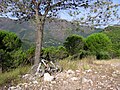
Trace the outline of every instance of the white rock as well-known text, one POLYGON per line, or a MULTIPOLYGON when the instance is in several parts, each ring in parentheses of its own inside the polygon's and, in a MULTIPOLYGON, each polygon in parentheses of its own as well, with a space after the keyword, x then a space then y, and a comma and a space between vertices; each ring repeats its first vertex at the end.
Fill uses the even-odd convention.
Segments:
POLYGON ((21 77, 24 78, 30 77, 30 74, 26 74, 21 77))
POLYGON ((86 78, 82 78, 82 83, 84 83, 89 82, 86 78))
POLYGON ((17 88, 13 86, 11 87, 9 87, 8 90, 15 90, 17 88))
POLYGON ((89 69, 85 71, 88 72, 88 73, 93 71, 90 69, 89 69))
POLYGON ((55 84, 56 84, 56 81, 53 81, 50 83, 55 84))
POLYGON ((77 81, 79 79, 76 77, 72 77, 71 80, 73 81, 77 81))
POLYGON ((74 74, 75 72, 74 71, 70 69, 70 70, 67 71, 67 74, 74 74))
POLYGON ((33 81, 33 84, 38 84, 38 81, 33 81))
POLYGON ((97 74, 97 72, 93 72, 96 74, 97 74))
POLYGON ((76 70, 76 73, 80 73, 80 70, 76 70))
POLYGON ((55 78, 48 73, 45 73, 44 76, 44 81, 51 81, 55 79, 55 78))

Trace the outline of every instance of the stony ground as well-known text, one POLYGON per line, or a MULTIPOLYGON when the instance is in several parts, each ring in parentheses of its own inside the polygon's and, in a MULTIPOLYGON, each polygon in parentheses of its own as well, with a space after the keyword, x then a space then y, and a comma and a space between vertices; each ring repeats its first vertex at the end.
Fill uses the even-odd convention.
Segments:
MULTIPOLYGON (((114 62, 116 61, 98 61, 96 62, 87 64, 90 66, 85 66, 83 70, 83 68, 79 68, 78 70, 74 70, 68 69, 70 70, 64 70, 63 72, 54 74, 55 75, 51 75, 52 79, 47 81, 46 79, 45 81, 45 77, 41 78, 37 77, 34 77, 28 74, 27 74, 21 77, 24 79, 24 83, 21 83, 16 86, 12 86, 7 89, 10 90, 120 90, 120 61, 114 62)), ((80 63, 80 65, 81 67, 83 63, 80 63)), ((5 87, 2 89, 5 90, 5 87)))

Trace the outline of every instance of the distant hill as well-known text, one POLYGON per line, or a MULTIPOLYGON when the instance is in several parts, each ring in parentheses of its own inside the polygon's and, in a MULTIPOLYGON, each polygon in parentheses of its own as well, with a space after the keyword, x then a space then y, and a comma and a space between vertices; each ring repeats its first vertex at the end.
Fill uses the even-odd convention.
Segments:
MULTIPOLYGON (((52 19, 47 19, 45 24, 44 31, 44 41, 43 45, 46 47, 47 46, 55 46, 60 45, 64 42, 65 38, 71 34, 77 34, 81 35, 85 37, 90 34, 96 32, 100 31, 98 30, 96 31, 90 28, 91 27, 79 26, 71 22, 65 21, 67 20, 56 19, 50 20, 52 19)), ((21 24, 16 21, 10 20, 12 19, 4 18, 0 17, 0 29, 2 30, 6 30, 14 32, 25 42, 30 43, 34 43, 35 41, 35 25, 31 24, 33 23, 29 21, 27 22, 28 21, 21 23, 21 24)))

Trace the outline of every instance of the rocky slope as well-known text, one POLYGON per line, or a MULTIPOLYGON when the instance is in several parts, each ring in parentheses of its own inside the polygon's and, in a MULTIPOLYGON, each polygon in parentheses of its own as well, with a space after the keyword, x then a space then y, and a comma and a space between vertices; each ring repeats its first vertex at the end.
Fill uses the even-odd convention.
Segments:
MULTIPOLYGON (((78 70, 74 70, 68 69, 70 70, 64 70, 63 72, 54 74, 50 76, 49 75, 46 77, 52 77, 52 79, 47 80, 45 76, 42 78, 32 76, 28 74, 25 75, 21 77, 24 81, 24 83, 21 83, 16 86, 11 86, 7 89, 10 90, 120 90, 120 63, 119 59, 116 63, 116 61, 96 61, 92 63, 88 63, 88 64, 90 67, 88 70, 87 68, 85 69, 79 68, 78 70)), ((84 63, 79 63, 80 66, 84 65, 82 64, 84 63)), ((2 89, 5 90, 5 87, 2 89)))

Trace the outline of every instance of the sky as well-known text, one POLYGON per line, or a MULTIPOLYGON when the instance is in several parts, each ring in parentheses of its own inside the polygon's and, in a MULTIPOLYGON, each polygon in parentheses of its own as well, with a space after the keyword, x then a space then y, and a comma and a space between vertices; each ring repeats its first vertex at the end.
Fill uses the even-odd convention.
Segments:
MULTIPOLYGON (((68 20, 69 21, 77 19, 74 17, 70 17, 69 13, 68 15, 68 11, 62 11, 64 10, 60 11, 60 12, 58 16, 59 18, 68 20)), ((120 4, 120 0, 111 0, 116 4, 120 4)), ((83 10, 80 12, 85 12, 85 10, 83 10)), ((120 12, 120 6, 119 8, 119 14, 120 12)), ((114 21, 114 25, 115 23, 117 21, 114 21)), ((79 15, 79 17, 80 17, 80 16, 79 15)), ((78 18, 78 17, 77 16, 77 18, 78 18)))
MULTIPOLYGON (((61 11, 59 15, 60 18, 65 19, 69 21, 73 20, 74 17, 69 17, 71 16, 67 13, 69 12, 63 11, 61 11)), ((111 0, 116 4, 120 4, 120 0, 111 0)), ((120 12, 120 6, 119 8, 119 14, 120 12)))

